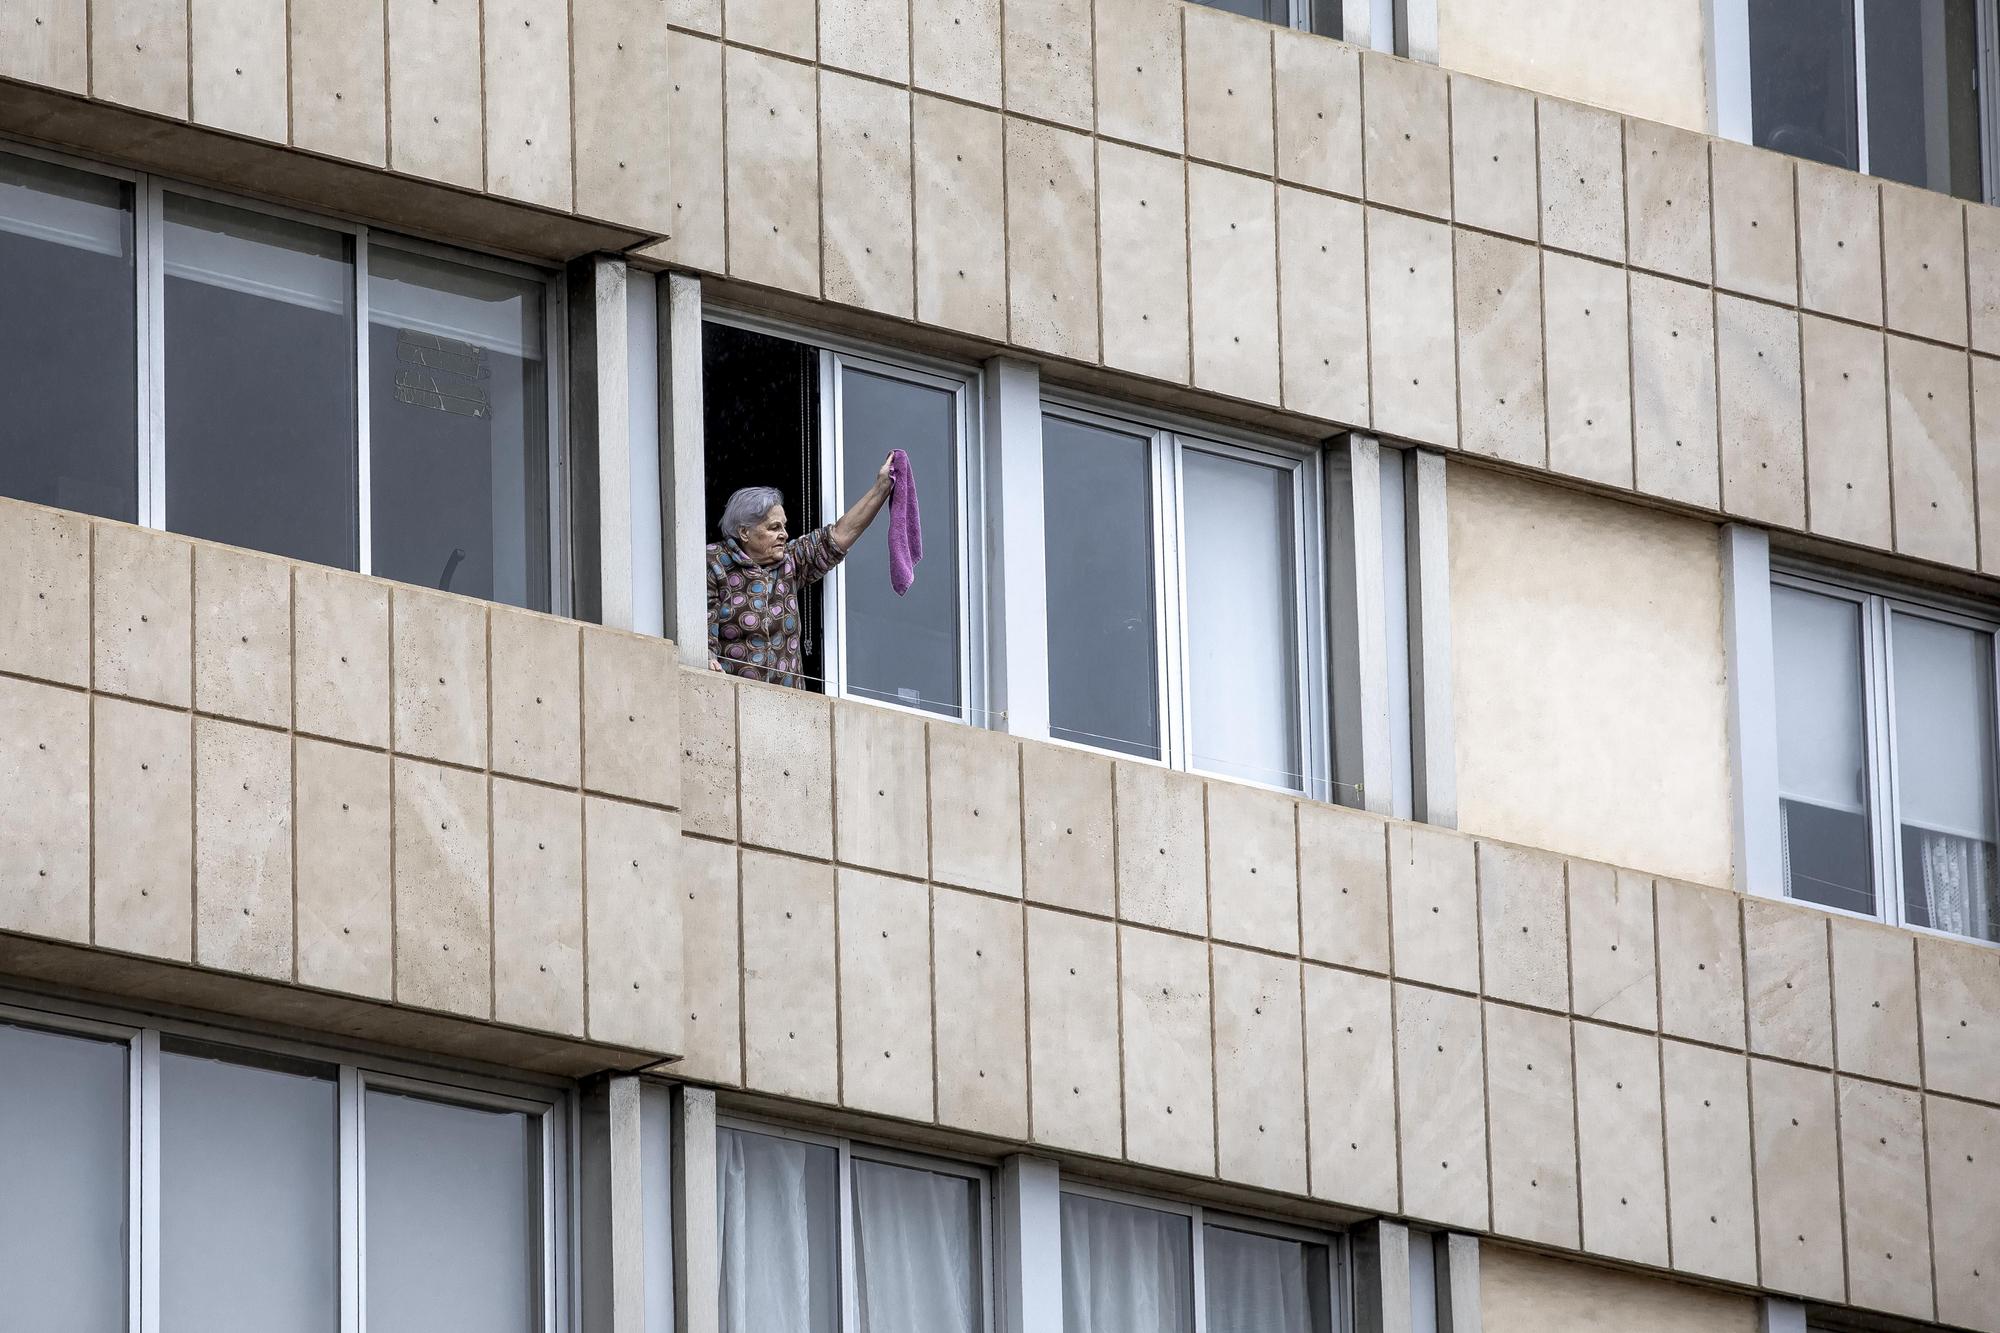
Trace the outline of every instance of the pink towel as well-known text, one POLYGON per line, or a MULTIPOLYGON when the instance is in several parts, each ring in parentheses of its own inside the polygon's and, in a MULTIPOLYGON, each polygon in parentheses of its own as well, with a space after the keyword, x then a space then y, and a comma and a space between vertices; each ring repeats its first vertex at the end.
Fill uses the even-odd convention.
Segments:
POLYGON ((916 564, 923 558, 923 543, 917 493, 909 460, 905 452, 899 449, 892 452, 890 460, 892 486, 888 543, 891 584, 898 596, 905 594, 914 581, 916 564))

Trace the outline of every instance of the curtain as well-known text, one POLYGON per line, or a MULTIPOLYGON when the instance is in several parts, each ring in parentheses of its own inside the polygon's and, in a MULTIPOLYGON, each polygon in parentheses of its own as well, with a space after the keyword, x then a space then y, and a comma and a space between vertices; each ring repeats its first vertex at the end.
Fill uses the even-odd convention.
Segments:
POLYGON ((718 1134, 718 1204, 720 1239, 720 1333, 836 1333, 837 1318, 835 1214, 837 1157, 832 1149, 761 1134, 725 1129, 718 1134))
POLYGON ((855 1253, 861 1333, 974 1333, 980 1326, 974 1256, 977 1252, 976 1187, 970 1179, 868 1161, 854 1162, 855 1253))
POLYGON ((1066 1193, 1061 1200, 1064 1333, 1193 1333, 1192 1237, 1190 1220, 1175 1214, 1066 1193))
POLYGON ((1906 836, 1917 837, 1923 897, 1932 929, 1979 938, 1991 938, 1994 887, 1992 879, 1993 863, 1990 844, 1950 834, 1906 827, 1906 836))
POLYGON ((1218 1227, 1204 1228, 1207 1333, 1325 1333, 1314 1298, 1315 1284, 1310 1265, 1315 1258, 1324 1267, 1324 1251, 1301 1242, 1251 1234, 1218 1227))

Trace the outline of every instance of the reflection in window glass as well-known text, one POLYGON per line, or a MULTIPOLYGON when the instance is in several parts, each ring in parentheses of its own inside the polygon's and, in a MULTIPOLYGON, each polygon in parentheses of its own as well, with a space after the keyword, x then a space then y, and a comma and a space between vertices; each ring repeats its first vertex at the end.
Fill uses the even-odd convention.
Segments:
POLYGON ((304 1068, 229 1062, 169 1049, 161 1053, 161 1328, 164 1333, 248 1333, 269 1328, 311 1333, 338 1328, 338 1199, 336 1082, 328 1075, 304 1068))
POLYGON ((1050 415, 1043 419, 1044 501, 1051 736, 1149 758, 1160 757, 1150 439, 1050 415))
POLYGON ((170 195, 165 200, 164 311, 167 526, 173 531, 320 564, 354 568, 357 556, 353 271, 348 237, 337 233, 201 200, 170 195))
POLYGON ((1904 899, 1909 923, 1982 939, 2000 939, 2000 901, 1996 901, 1995 826, 1995 711, 1992 636, 1963 627, 1900 613, 1891 615, 1897 786, 1904 899))
POLYGON ((790 1333, 835 1333, 839 1326, 838 1231, 838 1155, 833 1148, 733 1129, 718 1131, 718 1207, 720 1238, 720 1333, 762 1333, 782 1329, 790 1333))
POLYGON ((1867 783, 1868 759, 1864 730, 1862 607, 1855 602, 1780 585, 1772 589, 1782 854, 1788 896, 1866 914, 1875 912, 1867 783))
POLYGON ((136 300, 130 186, 21 157, 0 155, 0 404, 0 495, 133 522, 137 520, 136 300))
POLYGON ((369 252, 369 385, 373 573, 402 581, 542 610, 549 608, 549 443, 548 372, 544 346, 544 283, 376 245, 369 252))
POLYGON ((68 1333, 121 1333, 126 1328, 127 1124, 127 1068, 130 1049, 125 1043, 63 1035, 0 1023, 0 1212, 0 1292, 7 1293, 1 1322, 10 1327, 68 1333))
POLYGON ((1748 0, 1749 66, 1751 72, 1752 136, 1755 145, 1849 169, 1859 169, 1853 0, 1748 0))
POLYGON ((1080 1195, 1063 1194, 1061 1204, 1062 1289, 1065 1333, 1193 1333, 1194 1313, 1190 1219, 1182 1215, 1080 1195))
POLYGON ((1290 1239, 1250 1233, 1217 1226, 1205 1226, 1204 1253, 1207 1329, 1220 1333, 1331 1333, 1329 1255, 1324 1247, 1290 1239))
POLYGON ((979 1253, 978 1197, 976 1183, 968 1178, 865 1160, 853 1161, 856 1285, 861 1333, 974 1333, 984 1324, 976 1257, 979 1253))
POLYGON ((1868 126, 1868 169, 1871 174, 1973 199, 1982 199, 1979 90, 1977 84, 1978 33, 1973 0, 1866 0, 1865 31, 1868 126))

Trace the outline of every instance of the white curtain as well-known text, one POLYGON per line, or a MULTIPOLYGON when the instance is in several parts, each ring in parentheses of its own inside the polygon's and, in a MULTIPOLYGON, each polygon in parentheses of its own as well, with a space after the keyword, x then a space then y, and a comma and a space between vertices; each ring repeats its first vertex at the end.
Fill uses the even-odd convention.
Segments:
POLYGON ((1921 873, 1921 890, 1928 915, 1928 923, 1933 929, 1980 938, 1992 937, 1993 863, 1990 844, 1954 835, 1905 827, 1905 836, 1918 838, 1917 854, 1921 873))
POLYGON ((1064 1333, 1193 1333, 1192 1226, 1184 1216, 1066 1193, 1061 1203, 1064 1333))
POLYGON ((854 1162, 855 1252, 861 1333, 974 1333, 980 1325, 974 1255, 977 1251, 975 1183, 961 1177, 867 1161, 854 1162))
POLYGON ((1219 1227, 1205 1227, 1204 1233, 1207 1333, 1325 1333, 1316 1314, 1311 1260, 1325 1264, 1324 1251, 1297 1241, 1251 1234, 1219 1227))
POLYGON ((718 1134, 718 1207, 721 1238, 720 1333, 834 1333, 837 1327, 835 1214, 837 1157, 832 1149, 761 1134, 725 1129, 718 1134))

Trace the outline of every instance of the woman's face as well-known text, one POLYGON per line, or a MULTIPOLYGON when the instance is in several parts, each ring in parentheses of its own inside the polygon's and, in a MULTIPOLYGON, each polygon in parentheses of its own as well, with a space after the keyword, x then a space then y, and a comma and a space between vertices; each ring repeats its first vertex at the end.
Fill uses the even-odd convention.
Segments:
POLYGON ((746 554, 758 564, 771 564, 781 557, 788 540, 787 515, 782 504, 770 508, 759 521, 741 531, 739 541, 746 554))

